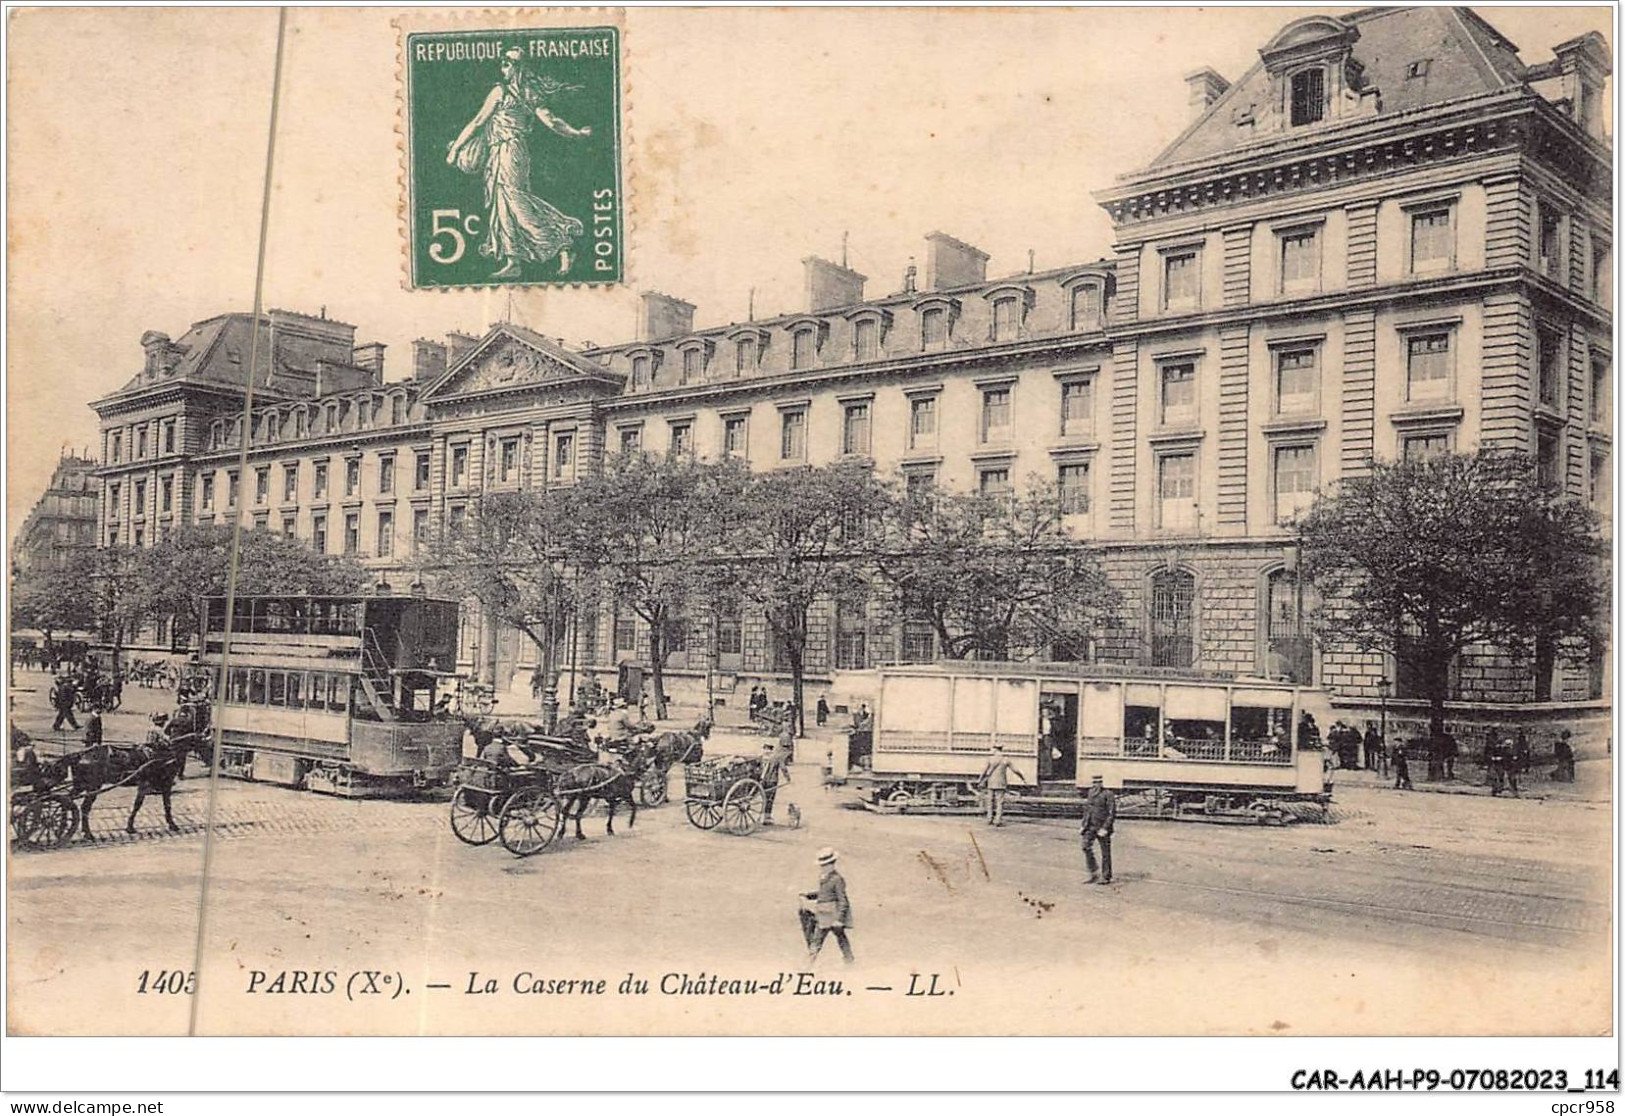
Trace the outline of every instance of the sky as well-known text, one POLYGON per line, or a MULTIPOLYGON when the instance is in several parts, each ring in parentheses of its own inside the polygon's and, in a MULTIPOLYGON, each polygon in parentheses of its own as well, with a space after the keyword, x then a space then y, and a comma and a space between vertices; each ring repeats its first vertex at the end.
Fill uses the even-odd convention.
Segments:
MULTIPOLYGON (((631 206, 627 284, 613 289, 520 290, 512 295, 513 319, 573 344, 631 339, 640 289, 655 288, 695 302, 699 327, 744 319, 753 294, 757 318, 800 308, 803 256, 839 258, 845 233, 850 266, 870 277, 869 294, 894 292, 912 258, 924 268, 924 234, 940 229, 991 253, 990 276, 1058 266, 1109 254, 1111 224, 1091 195, 1151 160, 1188 123, 1185 73, 1209 65, 1233 81, 1257 60, 1257 49, 1291 19, 1352 8, 1187 8, 1173 9, 630 9, 625 17, 626 151, 631 206)), ((252 307, 275 46, 274 9, 98 9, 12 11, 8 39, 7 538, 41 492, 62 449, 96 446, 99 425, 87 403, 124 385, 140 368, 143 331, 181 335, 193 321, 252 307)), ((412 338, 484 330, 510 313, 508 292, 404 290, 398 114, 398 9, 294 9, 289 14, 266 258, 265 304, 355 323, 358 340, 387 343, 386 379, 408 375, 412 338)), ((1535 63, 1550 57, 1550 46, 1592 29, 1614 42, 1609 8, 1478 8, 1535 63)))

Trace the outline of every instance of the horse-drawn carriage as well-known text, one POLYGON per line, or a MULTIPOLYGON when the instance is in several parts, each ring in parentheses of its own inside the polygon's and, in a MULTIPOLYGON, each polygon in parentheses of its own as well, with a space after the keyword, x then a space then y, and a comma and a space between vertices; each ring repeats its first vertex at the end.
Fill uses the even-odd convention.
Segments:
POLYGON ((10 801, 10 826, 20 847, 37 850, 62 847, 69 843, 79 825, 81 815, 79 803, 69 786, 41 786, 12 790, 10 801))
POLYGON ((685 765, 685 809, 689 822, 703 830, 721 828, 732 835, 745 836, 753 833, 761 826, 766 810, 766 789, 763 778, 762 761, 756 757, 718 756, 685 765))
POLYGON ((465 760, 455 773, 456 788, 451 799, 450 822, 453 833, 463 842, 478 846, 497 840, 513 855, 526 858, 543 850, 559 836, 564 826, 563 803, 553 789, 560 771, 546 762, 507 767, 475 759, 465 760))

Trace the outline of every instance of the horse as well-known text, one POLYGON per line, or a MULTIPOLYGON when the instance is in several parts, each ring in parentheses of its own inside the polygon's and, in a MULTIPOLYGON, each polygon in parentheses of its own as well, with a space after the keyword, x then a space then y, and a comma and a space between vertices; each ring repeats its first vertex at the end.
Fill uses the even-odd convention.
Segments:
POLYGON ((702 717, 690 731, 669 731, 659 734, 654 743, 653 760, 663 772, 668 772, 674 766, 698 762, 703 758, 705 742, 711 733, 713 725, 709 717, 702 717))
POLYGON ((126 824, 126 833, 135 834, 135 820, 149 792, 161 796, 166 823, 171 834, 180 830, 173 818, 171 801, 174 785, 184 770, 187 755, 195 751, 201 756, 204 752, 202 735, 189 733, 172 738, 165 736, 154 746, 122 746, 103 743, 59 760, 56 765, 65 766, 74 797, 84 796, 81 811, 81 829, 84 840, 96 840, 90 829, 91 810, 100 794, 131 783, 136 787, 136 796, 126 824))
POLYGON ((617 805, 624 801, 629 807, 628 829, 635 825, 637 806, 634 791, 639 777, 653 760, 652 749, 639 742, 605 762, 580 764, 564 772, 554 784, 554 792, 564 804, 561 813, 561 823, 573 817, 576 839, 585 840, 581 822, 588 807, 594 799, 603 801, 607 808, 606 835, 614 836, 613 823, 617 805))

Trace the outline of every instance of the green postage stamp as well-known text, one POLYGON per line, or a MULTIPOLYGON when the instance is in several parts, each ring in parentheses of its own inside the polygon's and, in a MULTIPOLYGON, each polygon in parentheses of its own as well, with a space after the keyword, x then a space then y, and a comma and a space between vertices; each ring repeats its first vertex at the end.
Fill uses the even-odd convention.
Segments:
POLYGON ((621 282, 625 268, 625 215, 622 182, 621 32, 614 26, 573 26, 416 32, 404 36, 406 196, 409 286, 423 288, 621 282))

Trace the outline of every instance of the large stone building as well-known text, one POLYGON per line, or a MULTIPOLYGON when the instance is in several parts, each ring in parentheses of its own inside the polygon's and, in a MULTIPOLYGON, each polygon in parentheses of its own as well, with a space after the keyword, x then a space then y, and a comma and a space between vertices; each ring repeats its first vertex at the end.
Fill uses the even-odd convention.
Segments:
MULTIPOLYGON (((1115 223, 1107 258, 990 279, 987 254, 942 232, 928 236, 924 270, 876 297, 862 275, 822 259, 806 259, 806 304, 797 314, 696 330, 693 305, 646 292, 637 340, 578 351, 511 321, 474 336, 416 342, 409 379, 385 380, 381 345, 356 345, 351 325, 273 311, 261 342, 271 353, 246 433, 239 416, 252 322, 240 313, 200 322, 178 341, 148 333, 141 374, 96 405, 104 430, 100 539, 142 545, 182 521, 246 522, 361 556, 392 580, 413 578, 413 556, 428 534, 473 512, 482 493, 570 481, 617 449, 740 456, 756 469, 857 458, 916 483, 1000 489, 1036 475, 1061 484, 1076 535, 1098 542, 1131 610, 1127 633, 1099 649, 1103 659, 1311 677, 1358 704, 1391 678, 1401 699, 1415 684, 1381 656, 1310 645, 1299 616, 1314 600, 1294 583, 1292 519, 1320 489, 1386 458, 1496 445, 1530 451, 1553 486, 1607 507, 1611 469, 1611 151, 1600 117, 1612 56, 1594 33, 1556 46, 1554 60, 1527 66, 1504 37, 1468 9, 1417 8, 1300 19, 1281 30, 1234 85, 1209 69, 1189 76, 1193 121, 1155 161, 1097 196, 1115 223), (241 437, 251 439, 246 476, 236 475, 241 437)), ((855 601, 829 604, 816 619, 810 671, 931 655, 930 631, 855 601)), ((1599 699, 1603 670, 1557 667, 1548 678, 1488 650, 1455 664, 1458 696, 1472 702, 1599 699)), ((776 679, 783 666, 760 616, 720 617, 715 654, 727 680, 776 679)), ((469 615, 464 664, 508 687, 529 684, 523 641, 469 615)), ((607 612, 576 633, 573 660, 607 671, 647 646, 636 621, 607 612)), ((677 689, 696 680, 712 648, 696 638, 668 660, 677 689)))
POLYGON ((92 549, 96 546, 100 486, 95 477, 96 462, 86 457, 64 453, 59 459, 45 490, 28 514, 12 543, 12 567, 14 574, 63 569, 76 552, 92 549))

